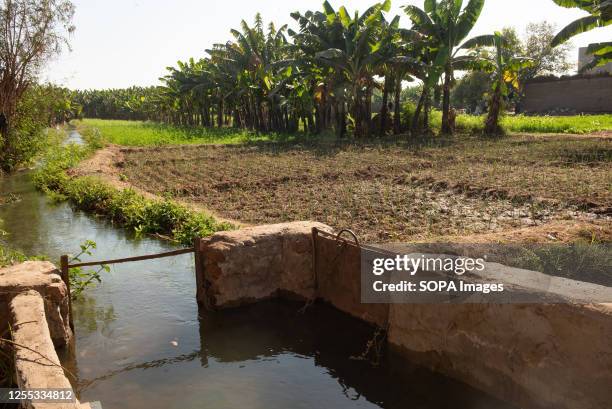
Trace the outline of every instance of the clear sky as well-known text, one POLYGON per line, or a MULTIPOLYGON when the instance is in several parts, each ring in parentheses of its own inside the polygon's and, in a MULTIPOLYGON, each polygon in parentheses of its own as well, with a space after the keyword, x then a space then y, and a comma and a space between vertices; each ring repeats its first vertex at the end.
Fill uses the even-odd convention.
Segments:
MULTIPOLYGON (((256 12, 261 12, 265 22, 274 21, 277 26, 294 21, 288 14, 294 11, 319 10, 323 0, 73 0, 76 6, 75 24, 76 30, 71 39, 72 50, 54 59, 43 74, 42 79, 78 89, 124 87, 135 85, 156 85, 159 77, 165 75, 165 67, 176 64, 176 60, 202 57, 211 44, 231 39, 230 28, 239 28, 240 20, 244 19, 251 23, 256 12)), ((506 26, 515 26, 521 35, 528 23, 546 20, 560 28, 586 13, 557 6, 552 0, 487 0, 479 21, 470 35, 490 33, 506 26)), ((572 42, 575 47, 584 46, 592 42, 609 41, 612 37, 612 25, 575 37, 572 42)), ((354 9, 364 12, 375 0, 330 0, 334 8, 345 4, 351 13, 354 9)), ((423 0, 393 0, 391 14, 402 14, 402 26, 409 27, 409 21, 400 8, 407 3, 422 6, 423 0)), ((574 48, 571 56, 577 60, 578 51, 574 48)))

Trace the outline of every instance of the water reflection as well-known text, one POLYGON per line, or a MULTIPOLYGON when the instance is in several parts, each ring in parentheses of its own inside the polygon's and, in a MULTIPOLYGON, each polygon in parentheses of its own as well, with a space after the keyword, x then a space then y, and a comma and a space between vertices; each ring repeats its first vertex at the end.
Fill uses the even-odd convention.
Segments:
POLYGON ((452 408, 507 408, 511 407, 467 386, 413 365, 390 352, 386 353, 382 365, 374 367, 368 362, 351 359, 361 353, 372 334, 372 328, 329 307, 316 304, 303 314, 299 312, 300 304, 280 302, 268 302, 231 311, 209 313, 200 320, 200 350, 126 366, 94 378, 79 380, 79 387, 85 395, 108 395, 111 389, 119 392, 108 403, 113 407, 173 407, 178 393, 182 407, 245 408, 317 408, 322 407, 345 408, 376 407, 394 409, 405 408, 407 404, 423 408, 447 408, 452 401, 452 408), (147 393, 147 386, 157 384, 154 395, 147 393))
MULTIPOLYGON (((287 403, 292 407, 356 407, 369 406, 393 409, 409 406, 427 408, 446 408, 452 403, 453 408, 509 407, 465 385, 413 365, 390 351, 385 352, 383 361, 380 366, 374 367, 369 362, 352 359, 364 351, 367 342, 373 334, 373 328, 326 305, 317 304, 311 307, 303 315, 299 311, 300 305, 269 302, 259 305, 219 314, 213 314, 201 322, 202 362, 204 366, 211 360, 216 363, 268 361, 286 370, 278 376, 279 386, 291 385, 286 392, 287 398, 295 392, 295 385, 300 385, 302 395, 287 403), (337 382, 334 389, 328 382, 331 378, 337 382)), ((270 389, 267 403, 272 404, 279 393, 270 389)))
POLYGON ((66 139, 64 140, 63 144, 65 145, 72 144, 81 145, 85 144, 81 136, 77 131, 73 129, 68 131, 68 135, 66 139))
POLYGON ((73 301, 74 317, 75 326, 78 327, 81 334, 89 334, 99 330, 102 333, 108 333, 111 324, 116 318, 116 316, 113 305, 102 307, 97 306, 96 299, 86 294, 82 294, 78 299, 73 301))

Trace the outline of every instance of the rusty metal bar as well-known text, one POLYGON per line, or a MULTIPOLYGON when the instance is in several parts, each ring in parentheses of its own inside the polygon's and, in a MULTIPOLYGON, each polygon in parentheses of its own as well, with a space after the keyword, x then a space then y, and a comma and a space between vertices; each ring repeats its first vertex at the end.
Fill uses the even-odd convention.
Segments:
POLYGON ((199 305, 203 301, 205 296, 204 291, 204 269, 202 251, 202 239, 197 237, 193 240, 194 258, 195 264, 196 286, 196 299, 199 305))
POLYGON ((356 245, 360 247, 360 244, 358 239, 355 233, 352 231, 348 229, 343 229, 339 231, 336 237, 339 239, 340 239, 342 234, 345 233, 346 233, 350 234, 353 238, 355 242, 356 245))
POLYGON ((62 255, 60 259, 60 265, 61 277, 65 284, 67 288, 68 301, 69 313, 69 325, 74 332, 73 314, 72 310, 71 291, 69 275, 69 263, 67 255, 62 255))
POLYGON ((139 256, 127 258, 98 261, 87 262, 71 264, 68 266, 69 268, 84 267, 100 265, 105 264, 115 264, 129 262, 138 261, 161 258, 175 256, 194 252, 195 251, 193 247, 188 248, 150 255, 139 256))
POLYGON ((312 268, 313 272, 314 290, 315 298, 318 292, 318 285, 317 262, 317 239, 319 231, 316 227, 312 227, 312 235, 313 257, 312 268))
POLYGON ((374 252, 385 255, 393 256, 399 253, 388 250, 359 242, 357 237, 355 233, 348 229, 344 229, 336 234, 325 231, 314 227, 313 230, 314 233, 315 229, 317 234, 338 240, 348 245, 352 245, 358 247, 374 252), (342 232, 347 232, 353 236, 354 241, 349 241, 341 236, 342 232))
POLYGON ((318 235, 325 236, 329 238, 332 238, 350 245, 358 246, 359 247, 355 241, 350 241, 345 238, 341 237, 339 237, 339 233, 331 233, 327 231, 319 229, 315 227, 314 229, 316 229, 318 235))

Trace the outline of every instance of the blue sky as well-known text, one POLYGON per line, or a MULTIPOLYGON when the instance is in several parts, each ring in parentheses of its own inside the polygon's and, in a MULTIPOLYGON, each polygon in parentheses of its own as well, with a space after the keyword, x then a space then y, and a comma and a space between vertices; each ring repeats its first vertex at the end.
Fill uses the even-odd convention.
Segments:
MULTIPOLYGON (((279 26, 285 23, 293 23, 289 12, 320 9, 323 0, 205 0, 74 0, 76 7, 75 23, 76 30, 71 39, 72 50, 54 59, 42 75, 43 79, 79 89, 122 87, 133 85, 154 85, 165 72, 165 67, 190 57, 200 58, 211 44, 231 39, 230 28, 238 28, 242 18, 250 22, 259 10, 266 22, 273 21, 279 26)), ((560 28, 585 14, 581 11, 561 8, 551 0, 487 0, 479 22, 470 35, 490 33, 506 26, 515 26, 521 34, 528 22, 548 21, 560 28)), ((609 41, 612 37, 612 25, 577 36, 572 42, 575 48, 594 42, 609 41)), ((335 8, 345 4, 350 11, 357 9, 363 11, 372 4, 375 0, 358 0, 342 1, 330 0, 335 8)), ((394 0, 391 13, 404 15, 400 7, 406 4, 422 5, 422 0, 394 0)), ((408 17, 402 17, 402 26, 409 27, 408 17)), ((578 51, 574 49, 571 56, 577 59, 578 51)))

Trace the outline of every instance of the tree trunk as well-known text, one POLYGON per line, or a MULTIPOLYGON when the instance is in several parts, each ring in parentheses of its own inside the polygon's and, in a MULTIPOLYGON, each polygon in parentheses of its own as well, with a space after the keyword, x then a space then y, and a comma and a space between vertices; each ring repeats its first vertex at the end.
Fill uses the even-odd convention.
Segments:
POLYGON ((357 87, 354 87, 354 97, 352 109, 352 113, 354 121, 354 135, 357 139, 362 136, 362 132, 361 109, 361 99, 357 87))
POLYGON ((341 103, 340 122, 340 138, 343 138, 346 134, 347 119, 346 110, 346 106, 344 102, 341 103))
POLYGON ((223 126, 223 98, 221 97, 220 96, 218 104, 217 119, 217 124, 218 128, 222 128, 223 126))
POLYGON ((318 134, 323 130, 323 113, 320 107, 320 103, 316 103, 315 106, 315 133, 318 134))
POLYGON ((395 135, 401 134, 401 89, 402 79, 401 75, 397 75, 395 79, 394 100, 394 114, 393 131, 395 135))
POLYGON ((261 98, 260 100, 259 96, 257 99, 256 106, 256 112, 258 119, 259 127, 259 131, 264 132, 267 130, 264 115, 261 98))
POLYGON ((335 111, 336 111, 335 115, 336 123, 335 125, 336 137, 340 139, 344 137, 346 129, 346 118, 345 107, 344 102, 340 102, 335 105, 335 111))
POLYGON ((431 106, 431 99, 429 94, 429 90, 427 88, 425 95, 425 99, 423 105, 423 131, 426 135, 430 133, 429 119, 429 115, 431 106))
POLYGON ((206 99, 203 102, 201 111, 201 115, 202 125, 205 127, 209 126, 208 119, 209 119, 208 114, 208 103, 206 99))
POLYGON ((379 116, 380 116, 379 136, 384 136, 386 132, 388 111, 388 96, 390 84, 393 80, 392 76, 388 72, 385 76, 385 80, 383 90, 382 100, 382 104, 379 116))
POLYGON ((0 113, 0 139, 1 143, 0 152, 0 168, 7 173, 13 172, 20 162, 24 159, 24 155, 20 152, 18 143, 12 131, 14 130, 12 122, 13 117, 6 115, 0 113))
POLYGON ((452 67, 449 61, 446 66, 445 71, 445 75, 443 89, 443 104, 442 109, 443 113, 442 120, 441 133, 445 135, 452 135, 453 131, 453 127, 451 118, 450 107, 450 94, 452 71, 452 67))
POLYGON ((340 123, 339 118, 339 105, 336 99, 334 102, 332 105, 333 130, 336 136, 339 136, 339 127, 340 123))
POLYGON ((8 172, 12 171, 12 167, 10 163, 11 149, 11 142, 9 136, 10 129, 9 122, 4 114, 0 112, 0 140, 2 144, 0 156, 0 166, 2 170, 8 172))
POLYGON ((286 105, 283 110, 283 116, 284 122, 283 127, 285 132, 289 132, 291 127, 290 124, 290 122, 288 108, 286 105))
POLYGON ((0 113, 0 138, 1 136, 3 142, 7 140, 9 125, 6 115, 4 113, 0 113))
POLYGON ((327 110, 327 89, 326 85, 323 85, 321 93, 321 98, 319 111, 320 115, 320 126, 318 130, 321 131, 326 130, 328 127, 327 119, 328 115, 327 110))
POLYGON ((364 133, 366 137, 369 137, 372 129, 372 111, 371 107, 372 93, 372 87, 368 86, 366 89, 364 108, 364 133))
POLYGON ((233 111, 233 124, 232 124, 234 128, 239 128, 241 127, 241 123, 239 111, 238 107, 236 106, 233 111))
POLYGON ((420 131, 419 127, 421 111, 422 111, 426 96, 427 91, 424 85, 416 108, 412 119, 411 132, 412 136, 416 136, 420 131))
POLYGON ((312 112, 309 112, 306 117, 308 126, 308 131, 310 134, 314 134, 318 133, 318 131, 316 121, 314 117, 313 116, 312 112))
POLYGON ((489 106, 489 110, 485 124, 484 133, 490 135, 498 135, 502 133, 502 129, 499 125, 499 116, 501 109, 501 85, 502 84, 498 83, 493 93, 489 106))
POLYGON ((257 133, 261 131, 261 126, 259 120, 258 109, 256 100, 254 96, 250 96, 251 110, 251 121, 253 128, 257 133))

